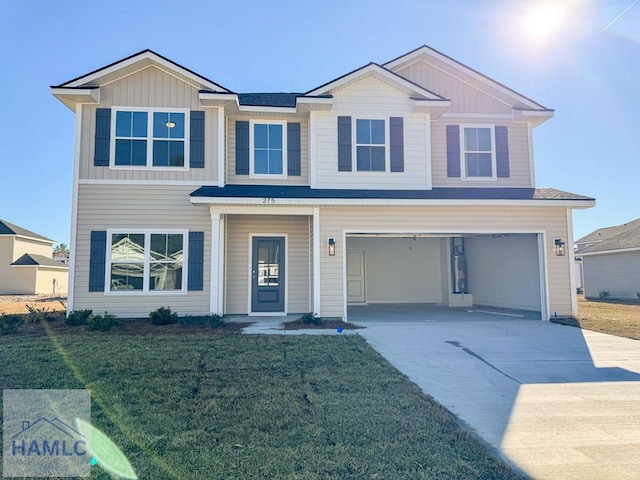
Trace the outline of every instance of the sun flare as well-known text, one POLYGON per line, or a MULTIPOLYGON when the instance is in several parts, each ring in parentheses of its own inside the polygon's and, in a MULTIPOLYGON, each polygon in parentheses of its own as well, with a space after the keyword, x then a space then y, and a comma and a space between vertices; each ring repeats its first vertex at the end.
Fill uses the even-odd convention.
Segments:
POLYGON ((565 1, 546 1, 536 2, 524 16, 523 26, 528 35, 538 40, 543 40, 551 36, 560 29, 565 22, 567 14, 567 7, 565 1))

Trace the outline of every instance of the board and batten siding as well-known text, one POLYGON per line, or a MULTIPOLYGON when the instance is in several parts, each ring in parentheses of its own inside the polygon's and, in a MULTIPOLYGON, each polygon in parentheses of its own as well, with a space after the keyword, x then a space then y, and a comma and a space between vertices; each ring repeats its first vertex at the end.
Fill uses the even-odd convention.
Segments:
POLYGON ((99 105, 85 105, 83 109, 81 137, 80 172, 80 179, 100 180, 157 181, 192 181, 213 182, 217 180, 218 162, 217 108, 205 108, 200 105, 198 88, 183 81, 153 66, 150 66, 140 71, 101 87, 99 105), (115 107, 181 108, 205 111, 205 168, 193 168, 182 171, 164 171, 160 168, 138 169, 111 169, 107 167, 95 167, 93 163, 95 138, 96 108, 108 108, 115 107))
POLYGON ((169 307, 180 314, 204 314, 210 312, 211 220, 209 209, 205 206, 194 206, 190 203, 189 194, 194 188, 187 186, 176 186, 112 185, 79 185, 79 191, 74 294, 74 309, 93 309, 95 313, 107 311, 122 317, 147 317, 150 311, 162 306, 169 307), (89 292, 90 231, 104 231, 108 229, 181 229, 204 232, 203 291, 190 291, 186 294, 145 293, 137 294, 106 294, 102 292, 89 292))
POLYGON ((612 298, 638 300, 637 294, 640 290, 640 251, 583 256, 583 274, 585 297, 598 299, 600 291, 609 291, 612 298))
POLYGON ((429 147, 427 138, 429 115, 413 113, 413 102, 408 95, 374 77, 370 76, 334 92, 333 105, 331 112, 314 112, 316 142, 315 146, 316 168, 316 188, 395 189, 423 189, 427 186, 429 147), (386 131, 386 172, 358 172, 355 151, 355 126, 357 118, 364 119, 384 119, 386 131), (348 116, 352 117, 353 172, 339 172, 337 156, 337 116, 348 116), (404 172, 390 172, 389 159, 389 127, 390 117, 403 117, 404 155, 404 172))
MULTIPOLYGON (((292 185, 309 185, 309 118, 287 115, 266 113, 252 112, 251 116, 245 115, 230 116, 226 117, 226 123, 225 127, 226 133, 226 182, 229 184, 251 184, 292 185), (252 178, 251 175, 236 175, 236 129, 235 125, 236 121, 251 121, 249 120, 266 121, 280 121, 300 123, 301 159, 301 176, 288 176, 285 178, 265 178, 264 176, 257 178, 252 178)), ((286 174, 286 165, 284 169, 286 174)))
POLYGON ((309 230, 310 218, 306 216, 287 216, 227 215, 225 220, 226 242, 226 305, 225 314, 247 314, 249 306, 249 277, 251 269, 250 263, 250 234, 269 234, 286 236, 285 279, 288 290, 288 313, 304 313, 310 311, 310 267, 309 230))
POLYGON ((377 207, 320 207, 320 221, 321 238, 335 237, 338 243, 335 256, 322 255, 320 269, 321 313, 322 317, 343 317, 343 250, 343 232, 356 230, 361 232, 374 233, 389 231, 407 233, 423 232, 447 234, 454 232, 468 232, 503 233, 511 231, 546 231, 546 244, 548 287, 551 313, 556 312, 560 315, 571 315, 570 256, 556 257, 552 243, 554 238, 568 238, 566 209, 562 207, 439 206, 429 207, 406 207, 402 209, 377 207))
POLYGON ((452 67, 439 60, 430 57, 428 62, 421 59, 393 70, 405 78, 418 84, 431 91, 451 100, 451 106, 447 111, 451 113, 482 113, 511 114, 514 100, 504 93, 490 87, 484 83, 456 69, 454 75, 452 67))
MULTIPOLYGON (((442 118, 432 123, 431 135, 433 187, 475 186, 482 187, 531 187, 531 172, 529 154, 529 137, 527 125, 522 123, 506 122, 502 120, 480 120, 464 121, 442 118), (464 125, 466 124, 505 125, 508 129, 509 163, 509 177, 492 180, 477 180, 467 179, 463 180, 459 177, 447 177, 447 148, 446 125, 464 125)), ((495 148, 495 137, 493 140, 495 148)))

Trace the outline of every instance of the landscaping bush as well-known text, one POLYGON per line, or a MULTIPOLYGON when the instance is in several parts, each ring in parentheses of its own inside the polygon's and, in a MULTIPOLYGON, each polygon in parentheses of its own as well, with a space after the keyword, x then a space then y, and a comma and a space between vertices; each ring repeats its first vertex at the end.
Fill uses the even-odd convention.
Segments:
POLYGON ((174 324, 178 323, 178 317, 177 313, 171 311, 170 307, 161 307, 149 313, 150 320, 153 325, 165 325, 174 324))
POLYGON ((218 328, 223 327, 227 324, 226 323, 221 315, 216 314, 212 314, 208 316, 208 322, 209 326, 213 328, 218 328))
POLYGON ((107 331, 111 329, 120 325, 120 324, 115 315, 111 315, 106 312, 104 314, 92 315, 88 318, 87 323, 87 330, 92 331, 107 331))
POLYGON ((603 290, 599 292, 599 299, 602 301, 606 301, 610 299, 611 299, 611 295, 609 291, 603 290))
POLYGON ((309 312, 304 314, 300 317, 300 321, 304 324, 307 324, 320 325, 322 322, 321 318, 316 316, 313 312, 309 312))
POLYGON ((217 314, 210 314, 208 315, 190 315, 179 317, 178 322, 181 325, 189 326, 192 325, 199 325, 203 326, 207 325, 213 328, 217 328, 225 326, 225 322, 223 319, 223 317, 217 314))
POLYGON ((69 313, 69 314, 65 319, 65 324, 71 326, 77 326, 86 325, 93 313, 91 309, 85 309, 83 310, 75 310, 69 313))
POLYGON ((38 308, 30 305, 26 305, 26 307, 29 312, 27 315, 26 320, 27 323, 38 323, 42 321, 54 321, 59 319, 63 314, 60 312, 56 312, 52 310, 47 309, 46 307, 38 308))
POLYGON ((583 287, 577 287, 576 292, 578 294, 583 294, 584 292, 584 291, 583 287))
POLYGON ((17 332, 18 328, 23 324, 23 319, 20 315, 10 314, 2 314, 0 317, 0 335, 9 335, 17 332))

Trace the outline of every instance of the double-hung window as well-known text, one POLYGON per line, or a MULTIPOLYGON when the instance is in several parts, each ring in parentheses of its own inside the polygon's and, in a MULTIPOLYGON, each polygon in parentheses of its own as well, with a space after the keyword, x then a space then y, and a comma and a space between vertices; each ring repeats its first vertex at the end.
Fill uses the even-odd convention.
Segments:
POLYGON ((178 293, 186 292, 185 261, 186 244, 188 235, 183 231, 173 231, 161 232, 149 231, 145 232, 139 231, 109 231, 108 236, 108 263, 107 270, 108 280, 107 284, 109 292, 156 292, 160 291, 178 293))
POLYGON ((496 163, 493 126, 462 126, 461 131, 462 170, 465 178, 483 178, 492 179, 496 177, 496 163))
POLYGON ((356 119, 356 149, 357 171, 369 171, 384 172, 386 163, 386 135, 385 120, 373 119, 356 119))
POLYGON ((119 167, 135 167, 182 168, 186 167, 185 159, 188 154, 188 143, 186 139, 188 135, 188 112, 184 110, 167 109, 157 110, 146 110, 126 108, 115 108, 112 117, 112 126, 114 147, 113 151, 112 166, 119 167))
POLYGON ((286 168, 286 122, 261 122, 256 121, 251 122, 250 133, 250 156, 252 168, 251 173, 255 176, 285 176, 286 168))

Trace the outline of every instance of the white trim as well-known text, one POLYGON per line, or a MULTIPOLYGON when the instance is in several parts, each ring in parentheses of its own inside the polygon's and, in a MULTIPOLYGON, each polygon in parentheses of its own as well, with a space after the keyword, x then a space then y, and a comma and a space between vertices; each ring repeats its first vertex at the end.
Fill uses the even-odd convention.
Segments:
POLYGON ((528 141, 529 164, 530 170, 530 184, 533 189, 536 185, 535 174, 534 158, 533 139, 533 127, 531 123, 527 123, 528 141))
POLYGON ((218 178, 217 185, 221 188, 225 186, 225 135, 226 125, 224 111, 224 107, 217 107, 217 140, 218 170, 217 174, 218 178))
POLYGON ((373 63, 356 70, 331 82, 304 94, 309 96, 325 94, 330 91, 354 80, 372 73, 378 74, 410 91, 424 96, 429 99, 440 100, 446 100, 423 88, 413 83, 408 81, 394 72, 391 72, 377 64, 373 63))
POLYGON ((298 110, 294 107, 286 107, 264 106, 242 105, 238 105, 238 110, 241 112, 254 112, 277 113, 285 113, 296 114, 298 110))
POLYGON ((271 316, 288 315, 288 295, 289 273, 289 264, 288 247, 289 249, 288 233, 261 233, 249 232, 248 255, 248 307, 247 311, 249 316, 271 316), (252 295, 253 279, 252 275, 253 261, 253 237, 269 237, 280 238, 284 237, 285 247, 284 252, 285 274, 284 297, 284 310, 279 312, 252 312, 252 295))
POLYGON ((68 267, 63 265, 64 266, 57 267, 59 266, 43 265, 38 264, 34 265, 15 265, 12 264, 8 265, 12 268, 31 267, 41 268, 48 269, 48 268, 53 269, 61 269, 68 270, 68 267))
POLYGON ((332 105, 334 99, 330 97, 318 97, 300 96, 296 98, 296 104, 311 104, 328 105, 332 105))
POLYGON ((309 179, 310 188, 317 188, 317 174, 316 151, 317 119, 317 113, 311 110, 309 118, 309 136, 308 157, 309 179))
POLYGON ((274 179, 286 179, 288 175, 287 138, 287 120, 251 119, 249 122, 249 159, 250 163, 249 174, 249 178, 274 179), (278 125, 282 126, 282 174, 258 174, 254 173, 254 157, 255 153, 254 138, 254 129, 255 125, 278 125))
POLYGON ((211 226, 210 233, 211 237, 210 258, 210 312, 214 314, 223 314, 219 300, 219 290, 222 285, 219 280, 219 274, 221 262, 220 253, 220 243, 221 231, 220 226, 221 220, 221 216, 218 212, 210 211, 211 221, 211 226))
MULTIPOLYGON (((77 182, 81 185, 160 185, 167 186, 165 185, 176 186, 200 186, 207 185, 207 180, 199 181, 183 181, 161 180, 128 180, 106 179, 81 179, 77 182)), ((163 168, 161 167, 153 167, 156 168, 163 168)))
MULTIPOLYGON (((476 200, 464 199, 395 199, 325 198, 274 198, 274 205, 297 206, 393 206, 519 206, 554 207, 562 206, 577 209, 583 209, 595 206, 595 200, 488 200, 480 199, 476 200)), ((191 204, 236 205, 262 205, 263 197, 191 197, 191 204)))
POLYGON ((390 118, 386 117, 354 117, 351 125, 352 133, 351 131, 352 145, 352 173, 363 175, 371 174, 376 175, 390 173, 390 118), (385 160, 384 171, 374 170, 358 170, 358 159, 357 150, 358 146, 373 147, 384 147, 385 160), (384 136, 385 134, 384 144, 375 144, 371 143, 365 144, 357 144, 357 123, 359 120, 372 122, 373 120, 384 121, 384 136))
POLYGON ((549 321, 551 316, 550 313, 551 309, 550 308, 549 285, 548 272, 547 237, 546 230, 538 234, 538 244, 539 270, 541 286, 541 316, 543 321, 549 321))
MULTIPOLYGON (((496 141, 495 136, 495 126, 492 124, 459 124, 460 153, 461 181, 497 181, 496 141), (465 155, 467 152, 465 148, 465 129, 490 129, 492 174, 491 176, 468 176, 466 166, 465 155)), ((475 153, 488 153, 485 151, 475 150, 477 151, 469 151, 475 153)))
MULTIPOLYGON (((569 252, 567 256, 569 260, 570 292, 571 294, 572 316, 576 316, 578 313, 577 290, 577 285, 575 273, 575 258, 574 249, 570 245, 566 245, 566 247, 569 252)), ((572 211, 568 208, 566 211, 567 233, 567 244, 569 244, 573 238, 573 232, 572 211)))
MULTIPOLYGON (((132 65, 142 60, 147 59, 151 60, 167 69, 172 70, 192 80, 197 84, 206 86, 213 90, 221 90, 228 93, 228 90, 213 82, 207 80, 202 77, 160 57, 155 53, 148 51, 144 51, 139 54, 127 59, 119 61, 112 65, 94 72, 62 85, 68 87, 76 87, 84 85, 122 69, 132 65)), ((150 65, 145 65, 145 68, 150 65)))
POLYGON ((105 266, 105 273, 104 294, 118 296, 171 295, 186 295, 188 292, 188 242, 189 231, 184 229, 164 229, 160 228, 148 229, 125 228, 113 228, 107 229, 105 266), (143 289, 131 291, 130 290, 118 291, 111 290, 111 240, 113 234, 144 234, 145 238, 143 271, 144 269, 143 285, 143 289), (150 264, 151 264, 150 253, 150 234, 181 234, 183 238, 182 281, 182 290, 149 290, 150 264))
POLYGON ((224 298, 225 300, 224 291, 225 285, 224 285, 226 265, 225 259, 226 237, 226 217, 222 216, 220 220, 219 248, 218 253, 218 262, 219 266, 218 275, 218 309, 220 315, 224 315, 224 298))
POLYGON ((321 247, 320 234, 320 209, 316 206, 313 210, 313 249, 314 253, 313 258, 313 313, 317 316, 321 316, 321 304, 320 293, 321 289, 320 276, 320 272, 321 268, 320 263, 321 247))
POLYGON ((13 235, 8 234, 4 234, 0 236, 13 236, 14 238, 18 238, 36 242, 43 243, 48 245, 52 245, 57 242, 55 241, 32 237, 24 235, 15 234, 13 235))
MULTIPOLYGON (((347 263, 347 233, 343 229, 341 238, 342 246, 342 279, 343 301, 343 321, 348 323, 348 306, 347 263)), ((366 280, 365 282, 365 289, 366 287, 366 280)))
MULTIPOLYGON (((416 59, 425 53, 458 70, 462 71, 472 77, 510 97, 517 99, 535 109, 542 109, 542 106, 514 91, 513 91, 464 65, 447 57, 425 45, 420 48, 410 53, 404 55, 384 64, 384 67, 392 70, 400 65, 406 67, 409 62, 414 59, 420 60, 435 68, 464 82, 472 86, 483 93, 490 94, 470 84, 464 80, 438 67, 423 59, 416 59)), ((505 104, 507 103, 501 100, 500 101, 505 104)))
MULTIPOLYGON (((183 108, 130 107, 116 106, 112 106, 111 109, 110 143, 109 168, 113 170, 144 170, 167 171, 188 171, 190 167, 190 110, 183 108), (126 112, 142 112, 147 113, 147 138, 146 165, 115 165, 116 127, 117 114, 119 111, 126 112), (184 167, 166 166, 153 166, 153 143, 155 139, 153 132, 153 113, 183 113, 185 118, 183 145, 184 157, 184 167)), ((125 139, 142 140, 142 137, 127 137, 125 139)), ((166 139, 169 140, 180 141, 180 139, 166 139)))
POLYGON ((431 144, 432 140, 431 131, 431 115, 427 113, 424 117, 425 117, 425 170, 426 170, 425 174, 426 184, 425 186, 427 190, 431 190, 433 187, 432 157, 431 152, 431 144))
POLYGON ((96 87, 78 88, 51 87, 51 91, 52 95, 56 96, 83 97, 88 97, 84 101, 80 99, 75 103, 90 104, 96 104, 96 105, 100 103, 100 89, 96 87))
POLYGON ((313 215, 314 210, 313 207, 306 206, 300 207, 287 207, 266 205, 252 206, 242 206, 236 205, 220 206, 212 205, 211 210, 222 214, 245 215, 295 215, 308 216, 313 215))
POLYGON ((83 108, 82 104, 76 105, 74 159, 74 167, 72 193, 72 201, 70 233, 70 242, 69 271, 67 290, 67 315, 74 310, 76 257, 77 243, 76 239, 77 233, 78 202, 79 188, 79 179, 82 131, 83 113, 83 108))
POLYGON ((441 115, 441 118, 453 119, 474 120, 486 120, 491 123, 495 120, 512 120, 513 118, 512 114, 480 113, 445 113, 441 115))
POLYGON ((640 251, 640 247, 633 247, 629 248, 611 250, 607 250, 592 252, 587 252, 585 253, 579 252, 576 254, 580 257, 587 256, 592 256, 608 254, 623 253, 628 253, 633 252, 640 251))

